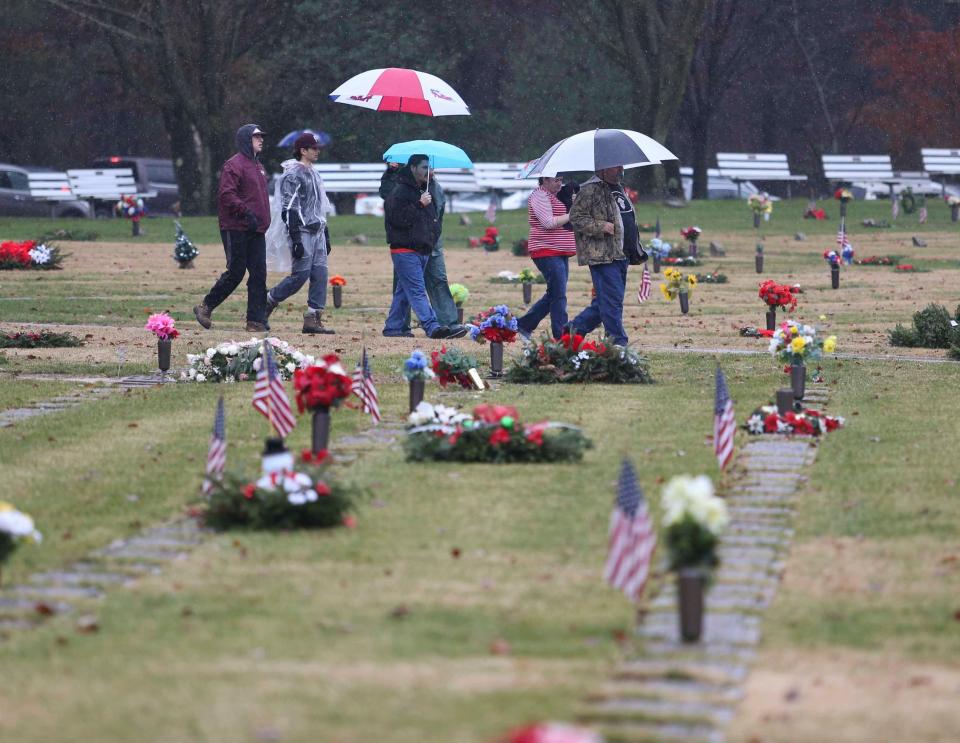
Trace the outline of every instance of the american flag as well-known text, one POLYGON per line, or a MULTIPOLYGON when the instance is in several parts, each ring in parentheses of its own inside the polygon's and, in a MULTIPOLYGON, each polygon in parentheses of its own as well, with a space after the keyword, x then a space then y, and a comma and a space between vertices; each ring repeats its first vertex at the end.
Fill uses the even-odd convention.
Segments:
POLYGON ((621 591, 631 600, 638 599, 647 581, 651 559, 656 543, 656 536, 651 519, 632 464, 628 459, 624 459, 617 485, 617 499, 610 519, 608 556, 604 571, 604 578, 613 587, 621 591))
POLYGON ((378 395, 373 380, 367 353, 364 346, 361 359, 358 363, 352 377, 352 391, 361 400, 364 412, 370 414, 374 424, 380 423, 381 417, 378 401, 378 395))
POLYGON ((921 225, 926 222, 928 218, 928 209, 924 206, 920 206, 918 212, 918 220, 921 225))
POLYGON ((206 476, 203 483, 202 494, 209 494, 213 488, 214 482, 222 476, 225 467, 226 456, 225 418, 223 397, 221 396, 218 401, 212 433, 210 439, 205 472, 206 476))
POLYGON ((261 367, 257 374, 252 404, 254 408, 267 417, 273 427, 281 438, 287 437, 297 423, 290 405, 284 386, 273 357, 270 344, 264 339, 261 367))
POLYGON ((651 276, 646 263, 644 263, 640 285, 638 289, 637 298, 638 302, 642 304, 649 298, 651 291, 651 276))
POLYGON ((724 374, 718 365, 716 372, 716 385, 714 427, 714 448, 721 471, 725 468, 732 458, 734 449, 734 437, 736 426, 733 404, 729 394, 724 374))
POLYGON ((836 240, 839 248, 841 250, 849 244, 845 230, 845 225, 843 221, 841 221, 836 240))

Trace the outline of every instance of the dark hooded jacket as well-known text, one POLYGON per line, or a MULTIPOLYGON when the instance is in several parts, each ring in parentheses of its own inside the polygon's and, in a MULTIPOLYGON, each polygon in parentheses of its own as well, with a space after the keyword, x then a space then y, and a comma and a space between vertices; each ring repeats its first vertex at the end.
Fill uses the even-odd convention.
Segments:
POLYGON ((396 185, 385 201, 385 223, 387 240, 391 248, 407 248, 429 256, 440 237, 441 227, 435 183, 431 178, 429 188, 433 202, 424 208, 419 202, 424 189, 416 180, 410 167, 405 166, 398 171, 396 185))
POLYGON ((267 176, 263 167, 254 154, 252 144, 252 133, 257 127, 252 124, 242 126, 237 132, 236 139, 237 153, 225 162, 221 172, 218 191, 218 209, 219 225, 221 230, 247 231, 249 227, 248 214, 252 214, 257 220, 257 232, 264 233, 270 225, 270 211, 267 187, 267 176))

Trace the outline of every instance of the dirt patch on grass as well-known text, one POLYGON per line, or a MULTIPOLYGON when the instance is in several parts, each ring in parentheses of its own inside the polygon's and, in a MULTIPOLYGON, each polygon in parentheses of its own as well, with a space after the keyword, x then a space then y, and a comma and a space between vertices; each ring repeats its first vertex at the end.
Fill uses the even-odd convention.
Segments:
POLYGON ((914 743, 944 743, 955 740, 960 726, 960 708, 956 701, 960 686, 960 667, 910 663, 889 655, 885 657, 843 651, 817 652, 764 652, 759 665, 751 672, 746 687, 746 696, 729 731, 729 740, 744 743, 825 743, 862 743, 866 741, 910 741, 914 743))

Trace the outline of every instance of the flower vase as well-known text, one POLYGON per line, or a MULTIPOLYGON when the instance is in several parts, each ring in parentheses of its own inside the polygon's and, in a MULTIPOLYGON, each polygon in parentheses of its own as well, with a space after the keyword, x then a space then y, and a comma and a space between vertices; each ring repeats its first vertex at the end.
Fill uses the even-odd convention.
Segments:
POLYGON ((162 374, 164 374, 170 369, 171 357, 172 340, 168 340, 158 339, 157 343, 158 361, 158 367, 162 374))
POLYGON ((759 229, 760 226, 761 216, 759 212, 755 212, 753 215, 753 225, 754 229, 759 229))
POLYGON ((464 321, 464 310, 462 306, 457 306, 457 322, 462 325, 464 321))
POLYGON ((653 273, 659 274, 661 270, 661 259, 660 255, 655 253, 653 256, 653 273))
POLYGON ((342 286, 336 285, 332 287, 333 301, 335 308, 340 308, 342 304, 342 293, 343 289, 342 286))
POLYGON ((330 418, 330 407, 322 406, 313 410, 312 421, 312 453, 316 455, 328 449, 331 419, 330 418))
POLYGON ((764 256, 761 252, 755 255, 755 265, 756 273, 759 274, 763 273, 764 260, 764 256))
POLYGON ((491 371, 491 376, 495 377, 499 377, 503 375, 503 342, 491 342, 490 347, 491 371))
POLYGON ((685 642, 698 642, 702 634, 704 607, 704 595, 706 587, 706 576, 703 570, 696 568, 681 568, 677 574, 677 594, 681 639, 685 642))
POLYGON ((847 211, 847 202, 844 200, 840 200, 840 215, 841 219, 845 219, 847 211))
POLYGON ((532 300, 532 282, 522 282, 522 291, 523 301, 524 305, 529 305, 532 300))
POLYGON ((833 289, 838 289, 840 285, 840 268, 838 264, 831 264, 831 285, 833 289))
POLYGON ((786 388, 776 390, 776 401, 777 411, 780 416, 784 416, 793 409, 794 396, 792 388, 786 388))
POLYGON ((193 259, 185 261, 180 261, 178 265, 179 269, 191 269, 195 268, 193 259))
POLYGON ((766 329, 773 332, 776 328, 776 309, 771 309, 766 312, 766 329))
POLYGON ((689 242, 689 251, 688 249, 689 256, 695 259, 697 258, 698 254, 697 242, 694 240, 689 242))
POLYGON ((685 315, 689 312, 689 296, 688 292, 684 291, 680 291, 678 295, 680 305, 681 313, 685 315))
POLYGON ((794 400, 802 400, 804 396, 805 392, 806 366, 802 363, 797 364, 791 364, 790 370, 791 386, 793 393, 794 400))
POLYGON ((425 379, 413 379, 409 381, 409 412, 412 413, 423 400, 425 391, 425 379))
POLYGON ((951 221, 954 223, 960 221, 960 205, 952 205, 951 208, 951 221))
POLYGON ((142 235, 140 224, 140 219, 131 219, 132 227, 132 237, 138 237, 142 235))

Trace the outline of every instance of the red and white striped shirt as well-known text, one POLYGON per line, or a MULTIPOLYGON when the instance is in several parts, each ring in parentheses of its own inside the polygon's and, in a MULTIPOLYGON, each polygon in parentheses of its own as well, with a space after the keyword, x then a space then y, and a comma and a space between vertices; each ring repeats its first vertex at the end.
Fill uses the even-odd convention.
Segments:
POLYGON ((530 227, 528 251, 531 258, 555 257, 569 257, 576 254, 576 247, 574 233, 557 225, 558 218, 567 214, 564 204, 553 194, 539 186, 530 196, 528 202, 528 219, 530 227))

